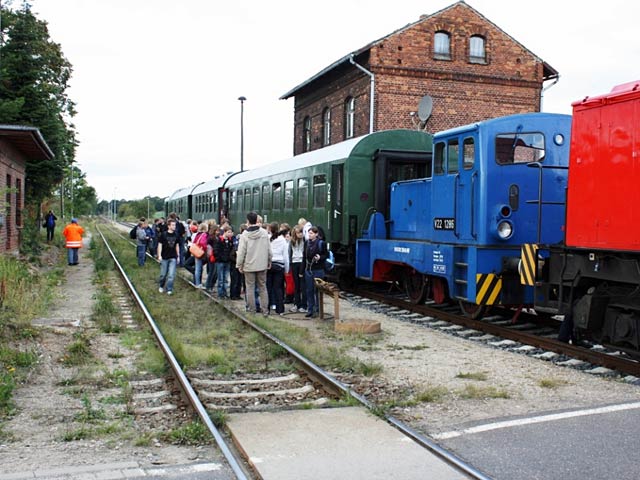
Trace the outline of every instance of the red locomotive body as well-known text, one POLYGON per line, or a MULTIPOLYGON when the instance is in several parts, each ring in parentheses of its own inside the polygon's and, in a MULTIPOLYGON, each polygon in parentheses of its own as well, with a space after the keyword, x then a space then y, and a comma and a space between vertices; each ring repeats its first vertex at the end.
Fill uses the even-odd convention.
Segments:
POLYGON ((640 248, 640 80, 615 87, 610 93, 573 103, 573 111, 568 188, 566 234, 566 246, 578 248, 635 251, 640 248))
POLYGON ((609 94, 582 100, 574 104, 572 125, 564 244, 541 245, 539 258, 543 264, 536 277, 536 310, 565 314, 560 338, 567 340, 571 337, 575 340, 590 339, 610 345, 640 358, 640 80, 615 87, 609 94))

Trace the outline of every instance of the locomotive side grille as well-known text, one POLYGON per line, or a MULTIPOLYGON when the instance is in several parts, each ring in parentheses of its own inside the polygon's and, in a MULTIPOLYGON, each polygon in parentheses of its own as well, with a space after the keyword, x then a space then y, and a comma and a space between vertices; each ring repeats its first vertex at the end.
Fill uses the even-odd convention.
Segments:
POLYGON ((535 271, 538 246, 535 244, 523 244, 521 248, 521 257, 520 276, 521 284, 531 286, 533 286, 535 282, 535 271))
POLYGON ((493 305, 497 300, 502 288, 502 280, 497 274, 476 274, 476 304, 481 305, 493 305))

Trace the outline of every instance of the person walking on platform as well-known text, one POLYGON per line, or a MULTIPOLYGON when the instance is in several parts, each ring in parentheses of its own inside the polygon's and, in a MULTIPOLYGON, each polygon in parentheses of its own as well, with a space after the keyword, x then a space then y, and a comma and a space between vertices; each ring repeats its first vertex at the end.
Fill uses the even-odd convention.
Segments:
POLYGON ((65 247, 67 248, 68 258, 68 265, 78 265, 78 254, 79 250, 82 246, 82 236, 84 233, 84 229, 78 225, 78 221, 76 218, 72 218, 70 223, 66 225, 62 233, 66 240, 65 247))
POLYGON ((244 274, 249 311, 256 312, 256 300, 255 287, 258 286, 258 294, 263 315, 265 316, 269 315, 269 309, 268 298, 266 288, 266 275, 267 271, 271 266, 272 253, 270 248, 269 237, 267 233, 258 223, 258 216, 255 211, 247 213, 248 228, 240 237, 236 262, 239 273, 244 274))
POLYGON ((142 267, 145 265, 147 245, 149 241, 149 235, 147 231, 148 225, 146 219, 143 217, 139 219, 138 225, 136 231, 136 245, 137 257, 138 265, 142 267))
POLYGON ((180 252, 179 247, 178 235, 176 231, 176 219, 169 219, 167 223, 167 230, 162 233, 159 238, 157 256, 161 263, 159 282, 159 287, 158 291, 162 293, 166 290, 168 295, 173 295, 173 285, 175 277, 177 260, 180 252))
POLYGON ((46 229, 47 237, 47 242, 53 241, 55 227, 57 218, 51 209, 44 218, 44 225, 46 229))

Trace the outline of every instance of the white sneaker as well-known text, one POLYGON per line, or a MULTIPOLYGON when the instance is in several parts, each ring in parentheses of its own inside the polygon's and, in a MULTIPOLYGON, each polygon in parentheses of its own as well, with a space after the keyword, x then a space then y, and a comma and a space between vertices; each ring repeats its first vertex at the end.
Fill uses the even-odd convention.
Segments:
POLYGON ((306 313, 306 308, 302 307, 301 307, 296 310, 300 313, 306 313))
POLYGON ((163 287, 159 287, 158 291, 159 293, 163 293, 164 291, 163 287))
POLYGON ((295 306, 291 307, 289 311, 293 313, 294 313, 298 312, 298 308, 294 305, 295 306))
POLYGON ((173 294, 173 292, 172 291, 168 291, 167 294, 168 296, 169 294, 169 296, 173 294))
POLYGON ((276 310, 276 305, 271 305, 271 310, 276 310))

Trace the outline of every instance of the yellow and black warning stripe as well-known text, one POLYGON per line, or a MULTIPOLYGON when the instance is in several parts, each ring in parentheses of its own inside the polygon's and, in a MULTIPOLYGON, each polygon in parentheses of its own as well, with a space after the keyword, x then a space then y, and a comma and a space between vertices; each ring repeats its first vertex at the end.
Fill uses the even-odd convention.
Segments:
POLYGON ((521 248, 521 255, 520 274, 521 284, 526 285, 533 286, 535 282, 536 263, 538 247, 536 244, 523 244, 521 248))
POLYGON ((494 305, 498 299, 502 286, 502 281, 501 277, 495 274, 476 274, 476 304, 481 305, 494 305))

